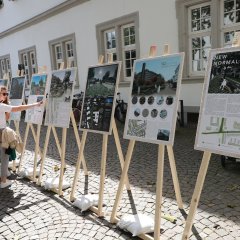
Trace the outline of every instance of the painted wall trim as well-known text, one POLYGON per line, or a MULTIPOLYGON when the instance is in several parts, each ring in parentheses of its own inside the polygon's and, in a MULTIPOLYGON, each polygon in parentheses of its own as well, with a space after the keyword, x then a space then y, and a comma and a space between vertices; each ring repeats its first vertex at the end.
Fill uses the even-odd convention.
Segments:
POLYGON ((69 9, 85 2, 89 1, 91 0, 69 0, 67 1, 62 3, 50 9, 31 18, 4 31, 0 33, 0 39, 19 31, 20 31, 33 25, 41 22, 47 19, 60 13, 69 9))

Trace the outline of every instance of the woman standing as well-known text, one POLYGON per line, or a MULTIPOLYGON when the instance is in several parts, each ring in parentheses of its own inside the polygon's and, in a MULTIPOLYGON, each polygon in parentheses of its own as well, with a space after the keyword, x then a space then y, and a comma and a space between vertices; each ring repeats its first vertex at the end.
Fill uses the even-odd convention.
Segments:
MULTIPOLYGON (((30 108, 32 108, 36 106, 42 106, 40 105, 44 103, 42 102, 43 101, 32 104, 26 105, 13 106, 9 105, 9 102, 7 88, 1 85, 0 90, 0 134, 6 126, 7 126, 6 121, 9 117, 10 112, 14 112, 26 110, 30 108)), ((7 176, 9 160, 9 156, 5 152, 6 149, 1 146, 0 149, 1 153, 0 158, 1 156, 1 188, 4 188, 9 186, 13 183, 12 182, 11 180, 7 180, 7 176)), ((0 142, 2 142, 2 139, 1 134, 0 135, 0 142)))

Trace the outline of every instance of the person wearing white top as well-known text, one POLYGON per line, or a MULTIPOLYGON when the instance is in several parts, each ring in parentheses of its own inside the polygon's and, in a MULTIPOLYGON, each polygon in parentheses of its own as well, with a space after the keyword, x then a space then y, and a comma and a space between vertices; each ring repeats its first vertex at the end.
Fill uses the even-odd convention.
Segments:
MULTIPOLYGON (((23 105, 15 106, 7 105, 9 104, 7 88, 4 86, 0 86, 0 131, 2 131, 7 125, 6 121, 9 117, 10 116, 10 112, 14 112, 21 111, 37 106, 41 106, 43 103, 43 101, 27 105, 23 105)), ((0 147, 0 149, 1 155, 0 153, 1 161, 1 183, 0 187, 3 188, 10 186, 13 182, 9 180, 7 180, 9 157, 5 152, 5 148, 0 147)), ((2 139, 0 139, 1 143, 2 139)))

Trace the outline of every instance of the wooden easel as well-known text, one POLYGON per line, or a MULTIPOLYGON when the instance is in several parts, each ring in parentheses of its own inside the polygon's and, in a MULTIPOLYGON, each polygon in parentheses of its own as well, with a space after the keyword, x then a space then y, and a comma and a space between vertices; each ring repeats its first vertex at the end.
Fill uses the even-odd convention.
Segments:
MULTIPOLYGON (((14 120, 14 122, 13 120, 16 132, 20 138, 21 142, 22 141, 21 134, 20 136, 20 132, 19 128, 20 130, 19 123, 20 125, 20 120, 14 120)), ((19 77, 24 75, 24 70, 18 70, 17 72, 17 76, 19 76, 19 77)), ((13 160, 12 171, 15 172, 16 170, 16 162, 17 161, 13 160)), ((24 99, 23 102, 25 103, 24 99)))
MULTIPOLYGON (((142 234, 138 236, 142 239, 147 240, 156 240, 160 239, 160 234, 161 212, 162 195, 163 183, 164 161, 165 145, 159 143, 158 150, 158 166, 157 171, 156 192, 156 196, 155 217, 154 238, 147 234, 142 234)), ((117 193, 114 204, 113 209, 110 220, 111 223, 116 223, 120 220, 116 217, 117 215, 117 209, 119 205, 122 196, 124 184, 126 180, 127 175, 132 156, 132 155, 136 140, 130 140, 125 160, 124 166, 120 180, 117 193)), ((183 205, 181 196, 179 183, 177 175, 176 167, 173 150, 172 146, 168 145, 167 144, 167 148, 170 165, 174 186, 176 197, 177 202, 179 209, 183 209, 183 205)), ((154 57, 156 54, 156 46, 151 46, 149 54, 149 57, 154 57)), ((165 45, 164 50, 164 55, 169 54, 168 45, 165 45)))
MULTIPOLYGON (((202 161, 198 175, 195 187, 190 206, 189 212, 183 234, 182 239, 182 240, 186 240, 189 239, 190 232, 192 227, 196 212, 199 202, 204 183, 208 168, 211 156, 212 153, 208 151, 204 151, 202 161)), ((233 39, 232 43, 232 47, 239 47, 240 45, 240 32, 236 32, 233 39)))
MULTIPOLYGON (((18 173, 21 171, 22 163, 26 146, 29 131, 29 127, 31 129, 32 133, 35 143, 35 153, 34 158, 33 175, 31 176, 26 176, 26 177, 34 182, 36 182, 36 177, 37 161, 38 153, 40 156, 42 160, 42 153, 39 145, 40 139, 41 124, 36 124, 37 126, 37 133, 35 130, 33 123, 29 123, 28 121, 26 128, 24 137, 23 148, 23 152, 22 152, 19 164, 18 173)), ((38 68, 38 74, 45 74, 47 69, 46 66, 41 67, 38 68)))
MULTIPOLYGON (((48 146, 50 137, 51 130, 52 130, 55 140, 59 154, 61 159, 60 175, 59 182, 59 186, 57 190, 56 188, 50 189, 54 192, 61 196, 63 195, 62 184, 63 186, 63 181, 64 169, 66 165, 65 162, 66 142, 67 132, 67 128, 62 128, 62 143, 60 144, 58 136, 55 127, 49 125, 47 129, 47 130, 44 147, 42 156, 42 160, 40 170, 39 176, 37 184, 40 185, 41 183, 43 172, 44 165, 48 146)), ((75 119, 72 111, 71 110, 70 118, 72 122, 74 130, 74 132, 79 150, 80 152, 80 146, 81 144, 80 139, 77 128, 75 119)), ((88 173, 85 160, 83 155, 83 162, 82 162, 85 175, 88 175, 88 173)), ((60 66, 59 70, 63 70, 64 68, 64 62, 62 62, 60 66)), ((68 65, 67 68, 69 67, 68 65)))
MULTIPOLYGON (((106 167, 107 148, 108 142, 108 135, 107 133, 103 133, 102 153, 101 160, 100 182, 99 191, 99 196, 98 207, 92 206, 90 210, 96 213, 99 217, 104 216, 104 213, 102 209, 103 203, 104 186, 106 167)), ((83 155, 84 148, 88 130, 83 130, 82 142, 81 145, 75 172, 74 179, 72 186, 70 197, 71 202, 75 200, 75 194, 77 183, 79 176, 79 167, 81 163, 83 155)), ((117 129, 115 119, 112 120, 112 125, 114 137, 120 162, 121 168, 123 168, 124 163, 124 159, 117 129)), ((123 184, 126 184, 126 188, 130 191, 130 187, 129 182, 127 177, 123 184)), ((112 63, 113 62, 113 58, 112 54, 108 54, 108 63, 112 63)), ((103 59, 105 58, 101 55, 100 57, 99 55, 99 62, 98 60, 99 65, 103 64, 103 59)))

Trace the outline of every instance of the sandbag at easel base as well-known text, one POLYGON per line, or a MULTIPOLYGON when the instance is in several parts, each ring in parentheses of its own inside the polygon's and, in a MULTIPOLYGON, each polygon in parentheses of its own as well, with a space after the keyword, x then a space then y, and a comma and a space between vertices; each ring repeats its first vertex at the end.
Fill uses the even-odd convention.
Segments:
MULTIPOLYGON (((34 171, 33 167, 29 167, 27 168, 26 168, 19 172, 18 175, 21 177, 33 177, 33 173, 34 171)), ((36 177, 39 176, 40 172, 40 169, 36 169, 36 177)))
MULTIPOLYGON (((15 161, 15 165, 16 167, 19 166, 20 160, 18 158, 17 160, 13 160, 15 161)), ((13 168, 13 161, 10 161, 9 164, 9 168, 13 168)))
POLYGON ((83 195, 79 198, 78 198, 73 202, 73 206, 75 206, 79 208, 82 212, 87 210, 88 209, 93 206, 97 206, 98 205, 99 197, 97 194, 90 194, 86 195, 83 195))
MULTIPOLYGON (((43 185, 46 190, 57 189, 59 185, 59 176, 55 176, 57 177, 48 178, 45 182, 44 185, 43 185)), ((63 180, 62 189, 64 190, 70 187, 70 183, 68 182, 64 179, 63 180)))

